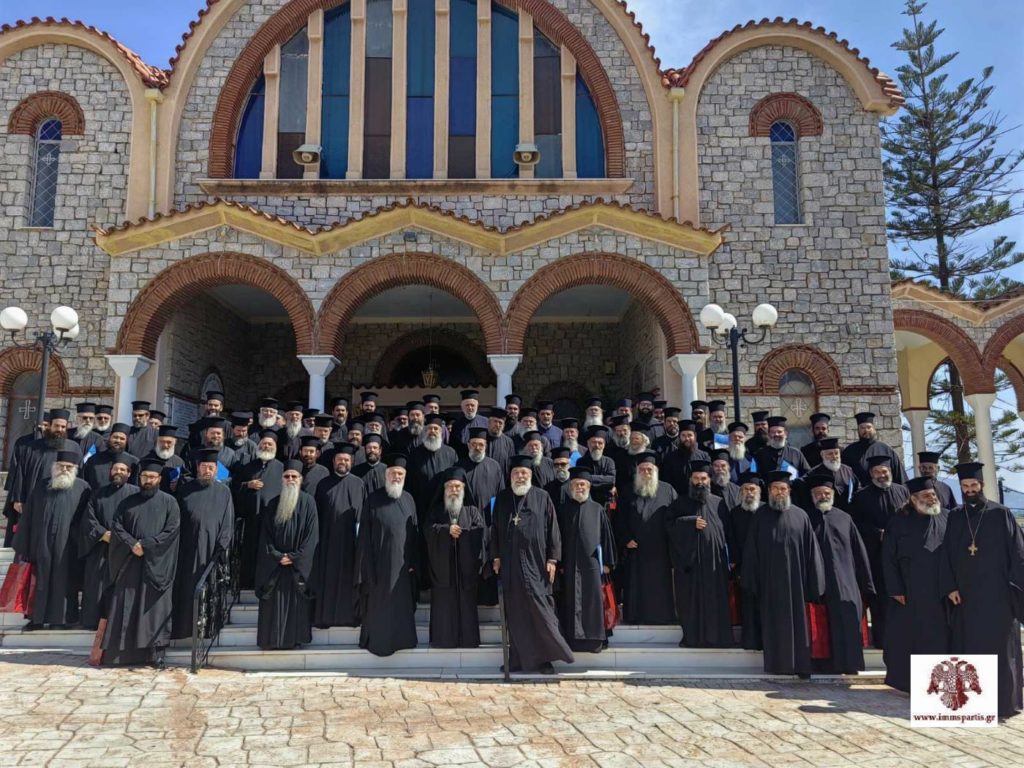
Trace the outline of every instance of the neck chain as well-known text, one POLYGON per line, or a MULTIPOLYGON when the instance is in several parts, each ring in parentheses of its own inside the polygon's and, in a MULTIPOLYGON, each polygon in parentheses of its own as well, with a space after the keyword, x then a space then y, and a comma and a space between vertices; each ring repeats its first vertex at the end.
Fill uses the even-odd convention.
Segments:
POLYGON ((971 535, 971 542, 967 549, 972 557, 976 555, 978 548, 976 544, 976 538, 977 534, 980 530, 980 526, 986 509, 982 506, 977 525, 972 528, 971 524, 968 507, 965 503, 965 515, 968 528, 971 535))

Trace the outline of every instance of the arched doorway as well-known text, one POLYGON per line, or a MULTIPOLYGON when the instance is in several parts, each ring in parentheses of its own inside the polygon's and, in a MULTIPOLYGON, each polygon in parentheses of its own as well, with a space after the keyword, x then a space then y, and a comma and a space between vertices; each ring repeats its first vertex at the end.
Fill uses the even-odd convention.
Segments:
POLYGON ((7 401, 6 424, 3 457, 3 468, 8 470, 14 445, 18 439, 27 434, 31 433, 38 420, 37 413, 37 401, 40 375, 36 372, 23 372, 16 377, 11 388, 7 401))

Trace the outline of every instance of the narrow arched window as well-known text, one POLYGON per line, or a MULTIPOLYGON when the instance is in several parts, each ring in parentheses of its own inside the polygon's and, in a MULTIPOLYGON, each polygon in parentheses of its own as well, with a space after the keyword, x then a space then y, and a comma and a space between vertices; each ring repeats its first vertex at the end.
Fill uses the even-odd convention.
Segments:
POLYGON ((800 198, 797 162, 797 134, 795 128, 788 122, 778 121, 772 124, 770 132, 773 190, 775 219, 775 224, 801 224, 800 198))
POLYGON ((818 410, 817 395, 813 380, 801 370, 791 369, 783 373, 779 381, 780 415, 786 417, 789 436, 788 442, 795 447, 801 447, 812 440, 809 419, 810 415, 818 410))
POLYGON ((56 196, 59 174, 59 161, 62 132, 62 124, 60 120, 51 118, 42 121, 37 131, 32 181, 32 193, 29 225, 33 227, 52 227, 54 223, 56 196))

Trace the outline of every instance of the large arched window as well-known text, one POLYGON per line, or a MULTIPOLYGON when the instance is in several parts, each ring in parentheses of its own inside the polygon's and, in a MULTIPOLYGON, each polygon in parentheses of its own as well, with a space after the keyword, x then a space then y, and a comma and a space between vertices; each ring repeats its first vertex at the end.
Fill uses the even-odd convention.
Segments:
POLYGON ((784 372, 780 378, 779 383, 780 415, 786 417, 789 436, 789 444, 799 448, 813 440, 808 417, 818 409, 816 388, 813 381, 805 372, 795 369, 791 369, 784 372))
POLYGON ((269 68, 252 86, 236 131, 235 178, 299 178, 312 175, 324 179, 515 178, 525 174, 512 158, 518 144, 537 144, 541 159, 532 172, 538 178, 580 177, 601 179, 606 175, 605 140, 596 103, 570 52, 547 38, 536 26, 521 28, 519 14, 492 0, 482 9, 476 0, 449 0, 447 13, 433 0, 407 0, 407 11, 395 14, 391 0, 366 0, 365 23, 354 24, 349 2, 323 14, 322 46, 313 47, 312 27, 302 29, 268 56, 269 68), (319 170, 302 167, 293 160, 293 151, 317 134, 322 149, 319 170), (276 104, 276 153, 267 145, 265 110, 276 104), (320 105, 307 104, 307 84, 318 80, 322 82, 320 105), (567 104, 575 110, 571 124, 562 113, 567 104), (362 93, 361 114, 352 100, 362 93), (532 58, 527 67, 521 60, 528 50, 532 58), (392 65, 404 58, 404 72, 392 65), (352 84, 361 73, 364 82, 352 84), (569 124, 570 137, 562 131, 569 124))
POLYGON ((778 121, 772 124, 770 131, 772 174, 775 220, 775 224, 801 224, 801 215, 799 181, 797 161, 797 136, 795 128, 789 123, 784 121, 778 121))
POLYGON ((62 122, 52 117, 41 122, 36 133, 32 181, 32 189, 29 226, 36 227, 50 227, 54 226, 56 197, 59 175, 59 162, 62 132, 62 122))

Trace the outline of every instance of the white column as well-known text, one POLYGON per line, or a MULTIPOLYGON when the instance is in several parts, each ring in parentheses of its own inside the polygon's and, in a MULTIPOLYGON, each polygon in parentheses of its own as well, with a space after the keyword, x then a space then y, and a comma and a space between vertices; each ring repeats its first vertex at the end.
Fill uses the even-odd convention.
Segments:
POLYGON ((690 402, 697 399, 698 385, 698 377, 710 355, 694 353, 695 354, 677 354, 670 357, 669 362, 673 369, 680 374, 682 381, 682 394, 683 402, 678 405, 685 410, 689 407, 690 402))
POLYGON ((324 412, 325 400, 325 386, 326 378, 336 367, 340 361, 335 357, 328 355, 299 355, 298 357, 310 376, 307 408, 317 408, 320 412, 324 412))
POLYGON ((141 355, 107 355, 106 359, 118 377, 117 394, 116 421, 131 424, 132 402, 137 399, 138 380, 155 361, 141 355))
MULTIPOLYGON (((535 137, 533 90, 534 76, 534 51, 533 20, 530 14, 519 12, 519 143, 534 143, 535 137)), ((534 166, 521 166, 519 170, 519 178, 534 178, 534 166)))
MULTIPOLYGON (((917 468, 917 454, 926 450, 925 425, 929 411, 926 409, 909 409, 902 412, 910 424, 912 448, 913 455, 905 462, 908 468, 917 468)), ((913 475, 917 476, 916 469, 914 470, 913 475)))
POLYGON ((996 398, 995 393, 978 393, 964 396, 973 411, 975 424, 977 456, 979 461, 985 465, 983 471, 986 497, 996 500, 998 491, 993 434, 991 420, 991 410, 996 398))
POLYGON ((503 354, 487 355, 488 361, 497 376, 496 405, 504 408, 506 395, 512 394, 512 376, 522 360, 523 355, 503 354))
POLYGON ((281 51, 281 46, 276 44, 269 54, 265 57, 263 71, 265 80, 264 117, 263 134, 261 179, 276 179, 276 174, 278 150, 279 99, 281 51))
MULTIPOLYGON (((305 143, 315 145, 322 144, 322 101, 323 79, 324 9, 318 9, 309 14, 307 25, 307 31, 309 45, 307 71, 307 106, 305 132, 305 143)), ((313 166, 305 166, 303 178, 316 180, 320 175, 320 164, 313 166)))

